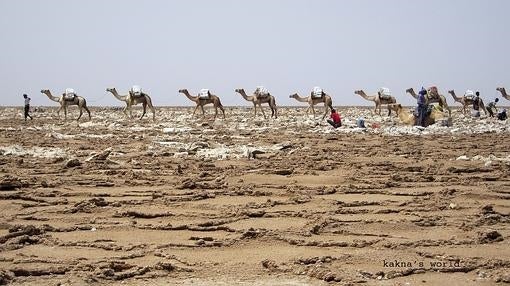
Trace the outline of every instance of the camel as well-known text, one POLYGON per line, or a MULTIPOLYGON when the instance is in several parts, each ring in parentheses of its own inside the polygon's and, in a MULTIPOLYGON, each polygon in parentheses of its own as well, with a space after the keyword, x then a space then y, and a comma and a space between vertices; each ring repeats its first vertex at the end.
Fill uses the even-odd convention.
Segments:
POLYGON ((503 87, 499 87, 495 89, 500 92, 502 95, 502 97, 508 100, 510 100, 510 95, 508 95, 505 88, 503 87))
MULTIPOLYGON (((407 125, 416 125, 417 117, 413 113, 404 110, 401 104, 389 104, 388 107, 395 111, 401 122, 407 125)), ((451 125, 451 118, 444 112, 440 111, 433 106, 431 113, 426 117, 425 124, 427 126, 431 125, 438 121, 439 119, 443 119, 448 118, 448 125, 451 125)))
MULTIPOLYGON (((374 113, 378 114, 381 115, 381 106, 384 105, 394 104, 397 102, 396 101, 395 97, 391 96, 388 98, 381 98, 379 93, 375 94, 377 95, 367 96, 366 93, 362 90, 356 90, 354 93, 359 95, 365 99, 365 100, 372 101, 375 103, 374 113), (379 109, 379 112, 377 113, 377 109, 379 109)), ((388 105, 388 116, 391 116, 391 109, 388 105)))
POLYGON ((134 105, 143 104, 143 115, 138 119, 142 119, 146 113, 146 109, 147 105, 151 110, 153 115, 153 120, 155 120, 155 110, 152 103, 150 96, 142 92, 142 96, 138 97, 133 96, 131 92, 128 93, 128 95, 119 95, 115 88, 107 88, 106 91, 111 92, 115 98, 126 103, 126 107, 123 109, 123 113, 130 118, 132 118, 132 106, 134 105), (129 115, 126 113, 129 109, 129 115))
POLYGON ((60 116, 60 112, 63 108, 65 116, 65 120, 67 120, 67 107, 71 105, 76 105, 79 107, 80 113, 79 118, 78 116, 77 120, 78 122, 83 113, 83 109, 87 110, 89 117, 89 121, 91 118, 91 114, 86 104, 86 99, 80 96, 75 96, 73 100, 72 101, 68 100, 65 99, 65 94, 63 94, 59 97, 53 96, 49 90, 41 90, 41 93, 45 94, 49 99, 60 104, 60 107, 57 112, 57 115, 60 116))
MULTIPOLYGON (((473 104, 473 98, 465 97, 467 96, 457 97, 454 90, 449 90, 448 93, 451 94, 455 101, 461 103, 463 106, 463 113, 466 114, 466 107, 467 107, 473 104)), ((485 115, 487 115, 487 110, 482 99, 480 97, 479 102, 479 104, 483 111, 484 111, 485 115)))
POLYGON ((269 94, 268 95, 263 97, 258 97, 256 93, 252 94, 254 95, 248 96, 244 90, 245 89, 235 89, 235 92, 239 93, 245 100, 253 102, 255 114, 254 115, 256 116, 257 109, 257 105, 259 106, 261 110, 264 117, 265 118, 267 118, 261 105, 263 103, 267 103, 269 106, 271 110, 272 114, 271 115, 271 119, 274 115, 275 118, 277 118, 277 110, 274 96, 273 96, 269 94))
POLYGON ((218 108, 222 111, 224 120, 225 118, 225 112, 222 104, 219 97, 215 95, 211 94, 209 98, 205 99, 202 99, 198 96, 193 96, 189 93, 187 89, 181 89, 178 93, 183 93, 187 98, 196 103, 196 106, 193 112, 192 117, 194 116, 198 107, 200 107, 204 116, 205 116, 205 112, 203 106, 209 104, 213 104, 215 108, 215 111, 214 120, 216 119, 218 112, 218 108))
POLYGON ((306 111, 307 115, 310 109, 311 109, 315 118, 316 114, 315 113, 314 105, 321 103, 324 103, 325 109, 325 110, 324 114, 322 118, 323 120, 326 116, 328 111, 329 108, 329 110, 333 109, 332 104, 332 100, 330 96, 326 94, 325 94, 321 97, 313 97, 312 95, 305 97, 301 97, 296 93, 291 95, 290 94, 289 98, 293 98, 300 102, 306 102, 310 105, 309 106, 306 111))
MULTIPOLYGON (((427 105, 433 103, 439 103, 439 106, 444 109, 445 108, 447 109, 450 115, 451 115, 451 110, 448 105, 446 99, 443 95, 437 94, 434 98, 433 94, 432 96, 428 90, 425 96, 427 105)), ((406 93, 408 93, 416 99, 418 99, 418 94, 416 94, 413 88, 406 89, 406 93)))

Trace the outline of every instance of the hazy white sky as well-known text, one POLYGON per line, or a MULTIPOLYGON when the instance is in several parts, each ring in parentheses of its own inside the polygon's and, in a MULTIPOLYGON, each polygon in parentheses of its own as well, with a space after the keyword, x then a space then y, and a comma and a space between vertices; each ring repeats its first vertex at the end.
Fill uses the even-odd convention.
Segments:
POLYGON ((122 105, 104 90, 108 87, 115 87, 124 94, 132 84, 140 84, 152 97, 155 105, 190 105, 189 101, 177 92, 179 88, 188 88, 193 94, 202 88, 209 88, 222 99, 223 105, 244 105, 248 104, 233 90, 241 87, 251 92, 257 85, 265 85, 276 98, 279 105, 299 105, 287 96, 294 92, 305 94, 318 84, 332 95, 334 105, 360 105, 368 103, 352 92, 357 88, 371 93, 381 86, 388 86, 400 102, 414 105, 414 99, 404 93, 405 88, 436 84, 445 95, 448 89, 456 89, 459 94, 469 88, 481 91, 482 97, 491 100, 497 95, 496 86, 510 86, 510 27, 509 23, 510 1, 502 0, 262 0, 251 1, 233 0, 160 0, 156 1, 100 0, 0 0, 0 77, 2 85, 1 105, 23 105, 22 94, 28 93, 34 105, 55 105, 39 92, 43 87, 60 94, 67 87, 72 87, 89 101, 89 105, 122 105))

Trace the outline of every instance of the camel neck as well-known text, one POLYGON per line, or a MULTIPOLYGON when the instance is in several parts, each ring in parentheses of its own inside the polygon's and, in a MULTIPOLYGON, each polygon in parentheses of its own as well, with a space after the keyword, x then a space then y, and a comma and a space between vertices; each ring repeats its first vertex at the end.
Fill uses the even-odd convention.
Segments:
POLYGON ((244 99, 248 101, 252 101, 254 100, 253 96, 248 96, 244 90, 238 92, 244 99))
POLYGON ((199 97, 195 97, 190 94, 189 91, 185 90, 184 92, 183 90, 183 93, 186 97, 192 101, 197 101, 197 98, 199 97))
POLYGON ((298 101, 303 102, 307 102, 308 100, 308 98, 306 98, 302 97, 297 94, 296 95, 295 99, 298 101))

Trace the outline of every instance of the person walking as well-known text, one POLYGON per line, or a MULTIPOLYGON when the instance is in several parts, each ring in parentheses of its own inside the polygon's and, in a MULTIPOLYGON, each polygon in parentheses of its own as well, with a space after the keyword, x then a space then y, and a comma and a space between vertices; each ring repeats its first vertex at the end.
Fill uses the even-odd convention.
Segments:
POLYGON ((419 93, 417 100, 418 122, 416 123, 420 126, 425 127, 426 123, 427 103, 425 96, 427 92, 422 86, 422 88, 419 93))
POLYGON ((27 94, 23 94, 24 100, 24 114, 25 122, 29 117, 32 121, 33 120, 32 116, 29 114, 30 108, 30 99, 27 94))

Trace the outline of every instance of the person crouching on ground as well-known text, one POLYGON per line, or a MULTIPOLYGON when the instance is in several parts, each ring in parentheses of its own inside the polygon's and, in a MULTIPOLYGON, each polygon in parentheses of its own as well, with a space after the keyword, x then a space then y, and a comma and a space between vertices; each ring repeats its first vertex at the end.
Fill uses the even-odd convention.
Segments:
POLYGON ((497 98, 492 102, 490 102, 487 106, 487 110, 489 114, 490 117, 494 117, 494 113, 496 112, 497 113, 498 111, 496 105, 499 101, 499 98, 497 98))
POLYGON ((341 118, 339 114, 337 113, 335 109, 331 109, 331 116, 330 114, 331 119, 328 119, 327 122, 335 128, 341 127, 341 118))
POLYGON ((497 118, 500 120, 506 120, 508 118, 507 114, 507 110, 505 109, 502 110, 502 111, 497 114, 497 118))
POLYGON ((24 114, 25 122, 29 117, 32 121, 34 119, 29 115, 30 107, 30 101, 31 99, 26 95, 28 94, 23 94, 24 100, 24 114))

